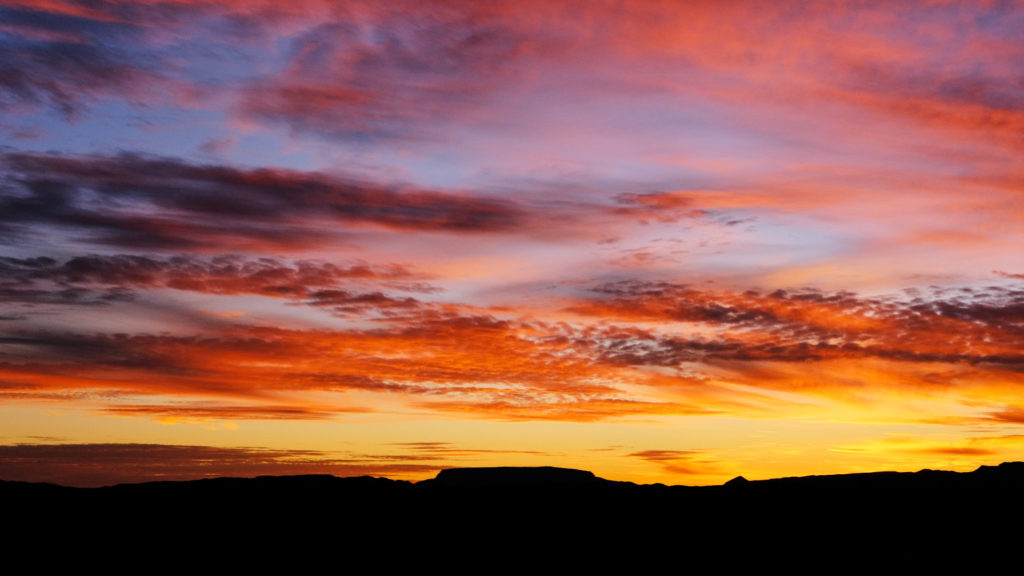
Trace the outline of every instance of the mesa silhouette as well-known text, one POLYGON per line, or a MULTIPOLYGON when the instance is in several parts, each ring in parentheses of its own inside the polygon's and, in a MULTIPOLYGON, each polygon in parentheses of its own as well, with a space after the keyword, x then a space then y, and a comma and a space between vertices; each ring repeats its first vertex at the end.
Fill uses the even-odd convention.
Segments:
POLYGON ((159 481, 116 485, 97 488, 75 488, 46 483, 0 481, 0 494, 7 502, 30 506, 34 501, 72 505, 94 504, 127 509, 144 502, 151 507, 199 507, 211 502, 218 507, 247 506, 257 500, 262 506, 316 504, 318 508, 344 502, 349 512, 424 507, 466 508, 467 513, 484 504, 491 510, 512 512, 525 504, 529 509, 556 499, 560 507, 590 508, 598 498, 605 513, 622 512, 637 505, 657 502, 660 509, 683 507, 690 511, 767 509, 808 510, 826 506, 855 509, 898 502, 901 508, 934 508, 940 500, 947 513, 961 506, 1000 505, 1019 498, 1024 484, 1024 462, 1009 462, 994 466, 982 466, 970 473, 923 469, 917 472, 882 472, 796 477, 749 481, 740 476, 720 486, 671 486, 606 480, 588 471, 553 467, 497 467, 444 469, 433 479, 415 482, 367 476, 341 477, 326 475, 264 476, 252 478, 217 478, 186 481, 159 481))
POLYGON ((526 542, 533 546, 586 542, 589 547, 658 546, 728 554, 735 546, 769 556, 799 545, 801 558, 832 558, 858 547, 861 557, 913 559, 933 555, 938 545, 947 554, 965 553, 983 541, 989 547, 1010 533, 998 529, 1004 518, 1019 511, 1024 483, 1024 462, 1011 462, 963 473, 932 470, 797 477, 749 481, 740 476, 720 486, 687 486, 645 485, 602 479, 587 471, 552 467, 455 468, 441 471, 434 479, 414 482, 364 476, 343 478, 326 475, 271 476, 125 484, 99 488, 73 488, 50 484, 1 481, 0 489, 9 522, 46 531, 52 537, 78 538, 94 533, 96 519, 101 517, 119 538, 138 539, 141 534, 185 535, 217 540, 219 526, 250 539, 320 542, 341 538, 350 546, 376 551, 393 546, 435 547, 455 542, 487 547, 500 542, 526 542))

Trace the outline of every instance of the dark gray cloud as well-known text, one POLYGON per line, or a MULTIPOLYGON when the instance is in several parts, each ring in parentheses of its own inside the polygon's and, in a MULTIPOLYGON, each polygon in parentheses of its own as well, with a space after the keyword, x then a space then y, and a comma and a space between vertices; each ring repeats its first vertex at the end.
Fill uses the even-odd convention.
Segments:
POLYGON ((451 193, 387 187, 310 172, 268 169, 246 170, 214 165, 197 165, 171 159, 124 154, 117 156, 68 156, 10 153, 0 159, 4 170, 0 182, 0 233, 15 237, 56 230, 79 236, 90 243, 136 249, 168 249, 202 251, 214 246, 223 249, 311 247, 329 237, 336 237, 349 225, 372 225, 401 230, 480 233, 513 230, 525 223, 526 215, 523 209, 505 200, 451 193))
POLYGON ((367 313, 395 308, 409 309, 423 304, 412 297, 394 297, 381 292, 380 288, 403 292, 427 292, 435 290, 413 271, 397 265, 372 267, 364 263, 342 265, 313 261, 292 261, 270 258, 248 258, 231 255, 209 257, 190 255, 167 257, 148 255, 90 255, 74 257, 62 262, 47 257, 21 258, 0 257, 0 299, 5 304, 102 306, 115 302, 135 299, 140 292, 156 289, 173 289, 200 293, 227 295, 250 294, 286 299, 332 310, 338 314, 367 313))

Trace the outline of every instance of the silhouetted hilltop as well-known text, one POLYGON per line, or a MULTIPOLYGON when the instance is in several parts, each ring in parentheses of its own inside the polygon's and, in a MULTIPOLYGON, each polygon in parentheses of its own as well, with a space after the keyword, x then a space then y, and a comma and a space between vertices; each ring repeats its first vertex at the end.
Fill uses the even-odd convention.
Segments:
POLYGON ((964 473, 928 470, 911 473, 887 472, 750 480, 739 477, 719 486, 698 487, 633 484, 602 479, 587 471, 559 468, 467 468, 443 470, 433 479, 416 483, 369 477, 340 478, 326 475, 207 479, 182 482, 152 482, 96 488, 71 488, 48 484, 0 481, 0 496, 8 526, 17 526, 20 538, 39 533, 57 541, 93 539, 153 547, 167 539, 212 547, 226 535, 273 548, 281 539, 295 546, 388 554, 413 547, 428 555, 450 546, 487 550, 494 554, 527 554, 536 550, 563 551, 582 546, 591 554, 614 554, 644 549, 648 554, 682 553, 711 556, 730 565, 764 560, 856 563, 858 559, 898 559, 915 566, 939 558, 972 558, 976 551, 1016 550, 1015 524, 1024 502, 1024 463, 1012 462, 964 473))
POLYGON ((881 472, 791 477, 762 480, 750 480, 739 476, 719 486, 668 486, 661 484, 646 485, 603 479, 586 470, 552 467, 500 467, 454 468, 441 470, 435 478, 416 482, 368 476, 344 477, 325 475, 264 476, 250 478, 215 478, 186 481, 158 481, 116 485, 97 488, 73 488, 54 484, 0 480, 0 494, 30 497, 35 494, 48 497, 71 496, 90 497, 139 496, 149 494, 171 495, 177 493, 215 493, 232 494, 258 492, 266 496, 288 493, 293 497, 330 491, 346 492, 385 491, 425 495, 437 490, 452 491, 458 489, 500 489, 536 493, 550 488, 644 493, 656 492, 660 495, 686 493, 704 498, 718 497, 727 498, 746 493, 815 493, 832 492, 850 497, 865 493, 882 496, 890 492, 941 490, 1019 490, 1024 488, 1024 462, 1009 462, 994 466, 981 466, 970 473, 927 469, 916 472, 881 472))
POLYGON ((504 487, 579 486, 590 485, 606 481, 596 477, 592 472, 580 470, 554 467, 480 467, 478 468, 453 468, 440 471, 436 478, 417 483, 422 486, 471 487, 504 487))

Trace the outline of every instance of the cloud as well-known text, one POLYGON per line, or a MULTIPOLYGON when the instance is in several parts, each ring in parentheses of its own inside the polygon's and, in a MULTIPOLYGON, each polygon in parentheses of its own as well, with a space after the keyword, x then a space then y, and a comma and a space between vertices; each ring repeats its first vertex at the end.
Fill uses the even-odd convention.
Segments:
POLYGON ((10 153, 2 157, 6 182, 0 200, 0 230, 16 237, 29 237, 51 228, 90 243, 119 247, 201 251, 211 245, 222 251, 231 250, 312 247, 353 227, 374 226, 403 231, 477 233, 511 231, 522 225, 525 213, 511 201, 453 193, 379 186, 313 172, 268 169, 246 170, 214 165, 196 165, 172 159, 123 154, 118 156, 68 156, 10 153))
POLYGON ((419 139, 428 126, 473 114, 488 94, 509 82, 511 71, 523 51, 536 49, 536 39, 505 26, 494 13, 503 9, 470 3, 445 6, 408 3, 397 5, 367 3, 289 39, 290 62, 283 73, 254 82, 244 90, 240 113, 245 117, 283 123, 297 131, 356 141, 419 139))
POLYGON ((640 458, 645 460, 658 462, 663 461, 670 461, 684 459, 689 459, 701 453, 692 451, 666 450, 643 450, 645 451, 635 452, 628 455, 632 457, 640 458))
POLYGON ((167 1, 156 3, 127 0, 112 0, 101 2, 15 0, 0 8, 0 45, 5 57, 0 64, 0 109, 33 112, 41 106, 55 111, 67 121, 75 122, 93 106, 114 100, 142 107, 171 102, 194 104, 200 94, 208 98, 229 85, 231 78, 240 72, 238 65, 224 66, 218 45, 253 48, 274 37, 274 28, 317 17, 313 9, 319 2, 292 2, 287 6, 272 2, 167 1), (220 69, 211 76, 210 66, 220 69))
MULTIPOLYGON (((1006 422, 1014 419, 992 405, 1013 397, 1007 385, 1024 375, 1024 361, 1018 349, 1024 320, 1020 291, 995 286, 973 291, 935 289, 929 296, 871 297, 808 290, 761 292, 710 291, 671 284, 630 282, 602 285, 570 307, 576 318, 554 323, 517 318, 513 312, 437 303, 412 303, 368 291, 357 297, 344 290, 318 290, 314 279, 378 274, 371 269, 308 266, 303 281, 300 268, 269 260, 253 267, 247 290, 262 292, 265 286, 291 286, 269 291, 358 320, 352 327, 312 330, 222 322, 193 334, 112 334, 13 328, 0 340, 0 394, 12 399, 81 399, 106 412, 158 417, 307 419, 329 417, 394 401, 424 411, 449 412, 487 419, 588 421, 631 416, 743 414, 752 415, 811 410, 825 402, 856 406, 888 401, 896 418, 921 417, 897 408, 912 399, 953 398, 1006 422)), ((245 259, 222 262, 233 273, 197 284, 213 292, 238 289, 234 274, 245 268, 245 259)), ((55 260, 19 260, 20 270, 66 274, 55 260)), ((163 283, 158 273, 147 282, 163 283)))
POLYGON ((421 479, 434 476, 440 469, 459 463, 504 456, 546 456, 544 452, 531 451, 465 448, 446 442, 401 442, 383 446, 381 453, 331 452, 316 450, 159 444, 101 443, 68 443, 61 439, 33 437, 30 443, 0 445, 0 480, 15 481, 50 482, 63 485, 87 487, 150 481, 188 480, 217 477, 250 477, 267 475, 329 474, 342 477, 370 475, 397 478, 421 479))
POLYGON ((574 304, 567 309, 578 314, 633 322, 707 326, 706 335, 695 337, 666 336, 665 329, 605 329, 580 342, 602 351, 603 358, 614 363, 668 366, 697 361, 774 361, 791 362, 872 357, 911 362, 942 362, 1002 365, 1017 370, 1024 362, 1016 344, 1024 337, 1024 291, 998 287, 935 292, 931 298, 863 298, 849 292, 824 293, 816 290, 776 291, 771 293, 714 291, 667 283, 623 282, 596 287, 594 298, 574 304))
POLYGON ((14 7, 0 7, 0 48, 5 56, 0 63, 0 109, 10 109, 16 106, 50 106, 70 121, 78 118, 86 105, 104 97, 137 97, 144 93, 139 86, 151 86, 160 80, 153 62, 118 44, 137 39, 139 27, 127 22, 84 18, 80 16, 14 7))
POLYGON ((858 445, 842 447, 833 450, 889 454, 903 459, 910 458, 916 460, 915 456, 920 455, 973 462, 998 462, 1002 459, 1015 458, 1021 447, 1024 437, 1020 435, 1001 435, 997 436, 967 436, 958 440, 950 441, 936 438, 901 436, 889 436, 864 442, 858 445))
POLYGON ((284 262, 271 258, 254 259, 231 255, 218 257, 180 256, 168 258, 127 255, 102 256, 92 255, 72 258, 60 265, 46 266, 49 262, 40 258, 17 261, 13 259, 0 260, 0 266, 4 263, 18 264, 27 263, 32 270, 30 279, 45 278, 61 282, 89 284, 108 284, 126 287, 160 287, 217 294, 307 295, 312 289, 335 286, 342 281, 397 281, 417 278, 415 274, 408 269, 395 265, 377 269, 361 263, 345 266, 313 261, 284 262))
POLYGON ((990 412, 988 415, 987 420, 999 423, 1014 424, 1024 424, 1024 408, 1017 406, 1008 406, 1002 409, 990 412))
POLYGON ((547 453, 539 451, 523 450, 477 449, 473 449, 457 446, 449 442, 430 442, 418 441, 416 442, 399 442, 390 444, 393 446, 430 457, 471 456, 498 454, 503 455, 546 455, 547 453))
POLYGON ((663 450, 645 450, 628 454, 628 457, 636 458, 659 465, 665 473, 676 475, 705 475, 722 473, 720 467, 716 462, 707 459, 704 453, 697 451, 663 450))
MULTIPOLYGON (((997 62, 999 58, 1019 58, 1024 52, 1019 45, 998 40, 1000 26, 994 26, 988 41, 972 42, 957 38, 951 43, 959 48, 957 57, 940 63, 928 61, 929 55, 922 55, 912 60, 843 61, 841 69, 846 73, 846 90, 834 90, 832 96, 844 101, 908 120, 938 132, 995 145, 1009 151, 1020 150, 1019 132, 1024 131, 1024 98, 1013 85, 1020 69, 997 62)), ((995 18, 1004 18, 1006 27, 1022 22, 1020 10, 997 10, 995 18)))
POLYGON ((332 418, 344 413, 363 412, 368 410, 359 408, 335 406, 319 409, 314 406, 290 405, 231 405, 197 402, 180 402, 175 404, 143 405, 121 404, 108 406, 101 412, 117 416, 139 416, 150 417, 163 422, 199 422, 213 420, 319 420, 332 418))
POLYGON ((910 1, 897 13, 877 3, 836 2, 823 12, 796 1, 707 3, 611 2, 422 3, 405 1, 332 3, 306 0, 288 3, 191 1, 13 2, 3 8, 5 59, 0 87, 9 103, 46 104, 70 116, 100 98, 151 99, 162 92, 228 95, 217 101, 239 117, 359 145, 416 141, 447 144, 471 131, 522 128, 561 147, 584 127, 598 133, 615 117, 608 110, 628 100, 670 118, 683 102, 707 107, 715 114, 732 105, 744 113, 728 114, 730 126, 753 137, 766 133, 828 145, 838 144, 831 134, 854 123, 862 132, 846 136, 875 148, 887 138, 893 120, 1017 151, 1021 122, 1018 82, 1021 50, 1013 35, 1023 18, 1017 5, 994 3, 963 6, 910 1), (845 107, 858 111, 852 123, 845 107))
POLYGON ((999 271, 993 271, 993 274, 1006 278, 1011 279, 1024 280, 1024 274, 1016 274, 999 271))
POLYGON ((592 422, 620 418, 678 415, 704 415, 718 413, 713 409, 679 402, 635 399, 627 397, 624 393, 600 395, 593 394, 583 395, 573 394, 571 389, 563 393, 540 393, 528 389, 523 391, 481 395, 470 400, 450 400, 442 399, 418 403, 419 407, 476 418, 504 421, 541 421, 592 422))
POLYGON ((945 447, 936 447, 924 449, 925 453, 943 456, 965 456, 969 457, 984 456, 988 456, 996 454, 997 452, 989 449, 977 447, 965 446, 949 446, 945 447))
POLYGON ((271 258, 249 258, 233 255, 207 257, 187 254, 170 257, 147 255, 93 255, 73 257, 62 262, 47 257, 19 258, 0 257, 0 296, 9 303, 76 305, 97 306, 135 298, 139 292, 166 289, 218 295, 254 295, 287 299, 316 307, 329 308, 340 315, 394 308, 410 308, 422 305, 417 299, 389 297, 376 289, 381 287, 404 292, 433 292, 435 288, 423 282, 424 276, 398 265, 375 267, 360 262, 343 265, 308 260, 290 261, 271 258))
MULTIPOLYGON (((781 146, 839 146, 876 157, 880 143, 889 143, 894 120, 923 135, 936 133, 1015 151, 1022 123, 1018 90, 1020 46, 1011 39, 1022 15, 1015 6, 987 5, 955 6, 912 1, 897 13, 881 5, 838 1, 825 10, 807 10, 805 3, 736 1, 725 5, 699 2, 668 6, 660 2, 633 2, 627 5, 605 2, 521 2, 498 5, 456 1, 442 5, 404 2, 352 3, 330 13, 315 12, 300 32, 286 38, 287 66, 244 84, 237 113, 247 119, 288 126, 294 131, 362 145, 422 140, 442 146, 477 130, 518 130, 553 143, 544 157, 573 158, 562 146, 579 142, 572 136, 583 131, 606 147, 606 125, 620 122, 645 127, 638 141, 620 132, 615 136, 647 150, 653 130, 644 124, 649 109, 670 126, 681 101, 728 118, 729 132, 742 140, 770 133, 781 146), (637 110, 622 110, 622 101, 640 104, 637 110), (827 135, 844 130, 843 141, 827 135)), ((685 130, 700 134, 700 124, 689 124, 685 130)))
POLYGON ((392 297, 379 292, 367 293, 353 293, 341 290, 322 290, 310 294, 310 299, 307 303, 313 306, 329 308, 337 315, 346 316, 350 315, 365 316, 368 311, 381 312, 385 315, 391 315, 402 311, 422 307, 423 303, 411 297, 399 298, 392 297))
MULTIPOLYGON (((235 326, 205 334, 190 336, 17 332, 0 339, 0 379, 13 387, 0 393, 19 398, 30 396, 45 398, 82 390, 115 391, 119 394, 204 402, 200 405, 158 409, 118 408, 125 400, 100 401, 101 408, 130 413, 189 411, 213 418, 217 405, 248 404, 308 407, 293 414, 302 419, 324 412, 342 412, 354 403, 344 395, 387 394, 439 410, 479 405, 482 415, 495 403, 507 403, 527 412, 539 413, 550 408, 552 415, 572 418, 596 409, 610 416, 616 406, 629 413, 633 406, 616 387, 615 371, 576 357, 564 343, 536 341, 525 327, 488 316, 466 316, 432 310, 420 312, 373 330, 291 330, 271 327, 235 326), (304 399, 310 392, 333 392, 337 408, 304 399)), ((288 413, 254 411, 241 413, 251 417, 284 417, 288 413)), ((239 417, 234 409, 224 412, 227 418, 239 417)))
POLYGON ((89 487, 149 481, 188 480, 216 477, 251 477, 265 475, 330 474, 341 476, 377 475, 384 476, 428 475, 439 470, 442 466, 411 462, 371 461, 364 458, 342 458, 317 450, 290 450, 244 447, 224 447, 154 444, 16 444, 0 446, 0 479, 12 481, 48 482, 71 486, 89 487))
POLYGON ((637 218, 642 221, 651 220, 668 223, 676 222, 681 218, 687 217, 694 218, 705 216, 707 212, 699 206, 692 196, 684 192, 667 192, 663 193, 629 194, 618 195, 615 199, 618 205, 610 209, 610 213, 637 218))

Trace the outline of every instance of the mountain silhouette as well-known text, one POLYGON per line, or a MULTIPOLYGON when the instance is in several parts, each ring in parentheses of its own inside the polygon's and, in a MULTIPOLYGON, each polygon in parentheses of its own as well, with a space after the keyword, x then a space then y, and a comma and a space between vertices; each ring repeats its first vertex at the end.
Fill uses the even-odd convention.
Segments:
POLYGON ((269 546, 340 547, 353 553, 395 554, 397 550, 415 550, 433 559, 442 550, 484 550, 500 555, 567 554, 570 549, 600 566, 597 555, 644 554, 711 558, 723 566, 823 562, 851 565, 882 561, 918 567, 940 559, 964 561, 1018 549, 1018 524, 1024 496, 1024 462, 1011 462, 963 473, 945 471, 887 472, 749 480, 739 477, 719 486, 640 485, 603 479, 588 471, 549 467, 454 468, 441 471, 435 479, 413 482, 367 477, 341 478, 327 475, 271 476, 125 484, 99 488, 72 488, 48 484, 0 481, 0 490, 7 526, 17 526, 19 538, 41 533, 58 542, 120 541, 151 550, 162 542, 189 542, 201 548, 220 546, 226 537, 269 546))
POLYGON ((511 487, 576 486, 589 485, 605 481, 596 477, 592 472, 580 470, 546 466, 548 467, 499 467, 453 468, 440 471, 435 479, 423 481, 418 485, 425 486, 470 487, 511 487))

